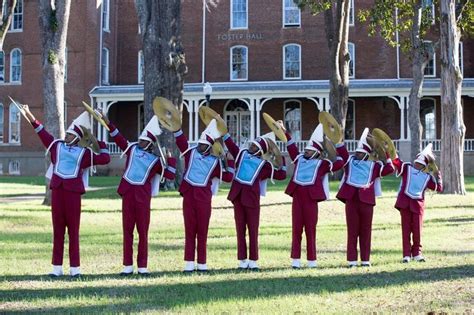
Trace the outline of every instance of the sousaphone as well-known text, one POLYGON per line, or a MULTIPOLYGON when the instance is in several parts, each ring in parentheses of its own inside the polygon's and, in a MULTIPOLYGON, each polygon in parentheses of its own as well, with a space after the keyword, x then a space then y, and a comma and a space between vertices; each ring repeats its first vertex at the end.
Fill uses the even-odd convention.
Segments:
POLYGON ((206 126, 209 124, 212 119, 215 119, 217 124, 217 128, 222 136, 226 134, 228 131, 228 129, 225 122, 221 116, 216 112, 214 110, 207 106, 201 106, 199 109, 199 115, 201 119, 206 126))
POLYGON ((80 127, 83 133, 83 137, 81 139, 78 143, 78 146, 91 149, 95 154, 99 154, 100 152, 100 148, 97 140, 94 136, 89 130, 89 129, 81 125, 80 127))
POLYGON ((342 142, 343 136, 342 128, 341 126, 332 115, 328 112, 321 111, 319 114, 318 119, 319 117, 319 121, 323 126, 324 134, 330 139, 333 144, 337 144, 341 142, 342 142))
POLYGON ((172 102, 165 98, 161 97, 156 97, 153 101, 153 109, 155 114, 158 118, 162 126, 168 130, 174 132, 181 128, 181 121, 180 114, 176 106, 172 102))
POLYGON ((281 124, 273 119, 270 115, 264 112, 262 115, 267 125, 279 140, 285 143, 287 142, 287 140, 285 132, 281 124))
POLYGON ((391 159, 395 159, 397 155, 397 151, 393 141, 392 140, 384 131, 378 128, 374 128, 371 133, 372 135, 376 140, 384 149, 384 151, 388 152, 391 159))
POLYGON ((88 105, 86 102, 82 101, 82 103, 88 113, 97 121, 108 131, 111 131, 102 117, 102 115, 95 110, 94 110, 92 106, 88 105))

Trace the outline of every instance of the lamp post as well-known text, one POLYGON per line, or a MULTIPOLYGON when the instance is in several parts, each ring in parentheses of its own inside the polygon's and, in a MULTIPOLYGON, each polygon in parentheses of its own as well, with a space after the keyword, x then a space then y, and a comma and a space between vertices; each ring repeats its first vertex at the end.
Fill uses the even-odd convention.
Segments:
POLYGON ((205 94, 206 100, 206 106, 209 106, 210 104, 210 102, 212 91, 213 90, 211 84, 208 82, 206 82, 203 87, 203 93, 205 94))

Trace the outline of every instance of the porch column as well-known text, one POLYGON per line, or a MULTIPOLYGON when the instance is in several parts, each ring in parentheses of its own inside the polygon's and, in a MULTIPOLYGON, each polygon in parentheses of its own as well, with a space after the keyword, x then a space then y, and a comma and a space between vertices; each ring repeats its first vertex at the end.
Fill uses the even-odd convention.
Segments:
POLYGON ((250 118, 251 130, 250 136, 252 140, 255 139, 255 119, 256 111, 255 109, 257 100, 253 98, 252 97, 249 101, 250 118))
POLYGON ((193 99, 189 99, 191 100, 186 100, 185 104, 187 104, 186 107, 188 111, 188 138, 190 142, 193 136, 193 115, 195 111, 195 105, 196 101, 193 99))
POLYGON ((259 137, 260 135, 260 119, 261 103, 261 99, 256 99, 255 102, 255 112, 256 126, 256 130, 255 137, 259 137))

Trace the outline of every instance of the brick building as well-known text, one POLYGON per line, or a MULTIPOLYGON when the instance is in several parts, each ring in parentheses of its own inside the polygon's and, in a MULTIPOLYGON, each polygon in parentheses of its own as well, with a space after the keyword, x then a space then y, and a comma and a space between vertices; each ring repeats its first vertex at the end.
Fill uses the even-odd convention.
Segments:
MULTIPOLYGON (((316 125, 318 111, 329 110, 328 53, 324 30, 324 18, 300 11, 291 1, 234 0, 222 1, 215 7, 205 10, 201 1, 183 0, 182 30, 186 59, 189 69, 185 84, 183 114, 183 129, 190 140, 197 140, 203 127, 196 112, 205 102, 204 84, 208 81, 212 88, 210 106, 224 117, 234 138, 242 143, 268 131, 260 113, 267 112, 277 119, 282 119, 302 147, 316 125)), ((129 140, 135 140, 142 128, 143 100, 141 40, 133 0, 78 0, 72 2, 67 48, 67 69, 66 98, 67 124, 82 110, 81 101, 86 99, 107 112, 129 140)), ((356 20, 352 9, 349 42, 351 61, 350 98, 347 125, 345 133, 349 148, 353 149, 364 127, 384 129, 395 141, 403 157, 409 145, 410 135, 407 122, 408 97, 411 84, 410 60, 397 48, 391 47, 378 37, 368 37, 366 27, 356 20)), ((12 28, 7 36, 0 62, 0 171, 4 174, 39 174, 43 172, 41 160, 44 151, 29 126, 19 120, 18 112, 10 104, 8 95, 31 105, 41 118, 41 80, 40 53, 36 1, 20 0, 12 28)), ((421 107, 421 116, 424 127, 423 138, 434 143, 435 150, 439 150, 441 122, 439 77, 440 73, 439 59, 436 55, 427 68, 421 107)), ((474 147, 474 40, 463 39, 460 55, 464 78, 462 94, 466 127, 466 173, 474 173, 474 165, 468 165, 474 147)), ((356 11, 369 5, 369 0, 354 0, 352 7, 356 11)), ((99 127, 97 132, 99 139, 109 140, 105 130, 99 127)), ((120 169, 121 162, 115 160, 109 168, 120 169)), ((111 142, 110 150, 118 155, 118 149, 111 142)))

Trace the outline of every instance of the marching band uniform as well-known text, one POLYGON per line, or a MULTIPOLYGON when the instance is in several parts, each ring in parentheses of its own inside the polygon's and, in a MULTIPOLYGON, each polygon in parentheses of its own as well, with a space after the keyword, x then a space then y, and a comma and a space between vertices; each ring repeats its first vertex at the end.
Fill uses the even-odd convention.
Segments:
POLYGON ((190 272, 194 271, 195 265, 194 266, 197 239, 197 271, 207 271, 206 257, 207 249, 207 239, 209 223, 211 215, 211 207, 212 195, 217 194, 218 185, 221 180, 228 182, 232 180, 234 172, 234 162, 229 159, 227 167, 223 165, 221 160, 217 157, 210 154, 211 148, 217 139, 221 136, 217 128, 216 121, 213 119, 202 133, 198 143, 209 145, 207 152, 202 153, 198 151, 197 147, 189 147, 187 139, 182 130, 174 132, 176 143, 185 160, 185 166, 183 178, 179 191, 183 198, 183 212, 185 231, 185 248, 184 255, 185 265, 184 272, 190 272))
MULTIPOLYGON (((442 179, 439 171, 434 176, 417 169, 410 163, 405 163, 397 157, 393 162, 397 171, 396 176, 402 176, 402 179, 395 206, 400 212, 401 218, 403 253, 403 262, 409 262, 411 258, 417 261, 424 261, 421 251, 421 234, 423 222, 424 208, 424 193, 427 188, 441 193, 443 189, 442 179), (411 236, 413 240, 413 244, 411 244, 411 236)), ((418 154, 414 162, 424 165, 426 167, 433 156, 431 149, 431 143, 423 151, 418 154)))
MULTIPOLYGON (((293 198, 292 205, 292 244, 291 255, 293 268, 300 268, 301 244, 303 229, 305 230, 307 245, 307 258, 309 267, 317 267, 316 240, 316 227, 318 219, 318 202, 327 200, 329 196, 329 190, 328 173, 341 169, 345 165, 343 160, 339 155, 334 163, 327 159, 322 159, 316 155, 323 151, 323 129, 322 125, 318 125, 311 137, 308 144, 305 149, 315 151, 315 154, 310 158, 306 158, 299 151, 289 133, 285 134, 288 140, 287 147, 290 157, 295 165, 295 169, 292 178, 287 187, 285 193, 289 195, 293 198)), ((343 143, 337 146, 337 152, 340 155, 347 151, 343 143)))
MULTIPOLYGON (((336 197, 340 200, 345 203, 346 220, 347 228, 347 260, 350 267, 356 266, 358 258, 357 245, 357 241, 359 238, 361 263, 362 266, 370 266, 371 236, 373 210, 376 203, 375 197, 381 195, 380 177, 386 176, 394 172, 394 168, 391 160, 387 153, 386 165, 380 161, 362 160, 355 159, 355 155, 348 156, 347 152, 340 152, 345 163, 344 170, 344 175, 342 180, 340 189, 336 197)), ((367 143, 368 128, 366 128, 360 138, 356 152, 364 153, 366 156, 372 152, 372 147, 367 143)))
MULTIPOLYGON (((142 149, 137 142, 129 143, 113 124, 109 122, 110 135, 127 157, 126 162, 126 166, 118 189, 118 193, 122 198, 123 255, 123 261, 124 269, 121 275, 128 275, 133 273, 133 244, 134 230, 136 225, 139 238, 138 246, 137 265, 139 274, 148 274, 147 264, 148 256, 148 234, 150 219, 151 197, 158 194, 160 181, 163 177, 170 180, 175 179, 176 165, 176 159, 171 157, 167 158, 167 166, 164 165, 164 157, 157 156, 148 150, 142 149)), ((161 133, 157 117, 155 115, 149 122, 138 139, 148 141, 150 146, 157 145, 158 137, 161 133)))
MULTIPOLYGON (((52 170, 50 185, 52 192, 51 198, 53 231, 53 253, 52 258, 53 272, 49 275, 58 276, 63 274, 62 270, 64 246, 64 235, 67 227, 69 238, 69 247, 70 271, 71 276, 80 276, 79 232, 81 208, 81 195, 85 193, 85 183, 89 168, 93 165, 104 165, 109 163, 111 158, 104 142, 99 141, 100 154, 96 155, 90 149, 66 144, 62 139, 56 139, 46 131, 43 125, 37 120, 30 122, 43 144, 51 154, 51 163, 50 170, 52 170)), ((90 121, 89 114, 84 112, 72 122, 66 132, 80 139, 84 136, 83 127, 90 129, 90 121)))
POLYGON ((236 174, 232 183, 228 197, 234 206, 234 217, 236 225, 237 243, 238 250, 237 253, 238 260, 240 261, 239 268, 244 269, 258 269, 257 261, 258 259, 258 233, 260 213, 260 196, 265 195, 267 179, 285 180, 286 176, 286 170, 285 161, 284 157, 281 169, 275 170, 272 164, 265 160, 260 156, 269 150, 269 141, 275 142, 275 135, 271 132, 252 141, 259 149, 257 153, 251 154, 248 149, 244 149, 240 150, 228 133, 223 138, 227 147, 236 160, 236 174), (246 231, 247 227, 249 232, 249 256, 247 252, 246 231))

